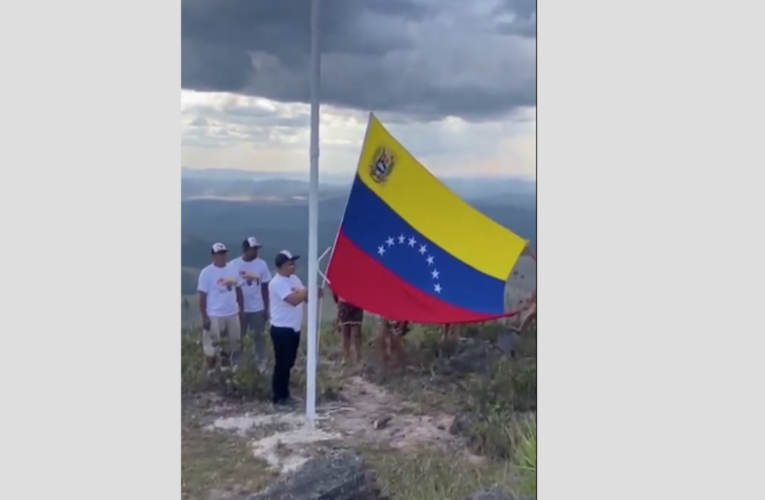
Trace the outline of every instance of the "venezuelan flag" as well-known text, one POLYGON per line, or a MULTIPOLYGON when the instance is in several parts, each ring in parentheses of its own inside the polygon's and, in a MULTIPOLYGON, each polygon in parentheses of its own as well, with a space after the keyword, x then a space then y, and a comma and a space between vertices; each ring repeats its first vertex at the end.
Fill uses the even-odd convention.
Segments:
POLYGON ((471 207, 429 173, 383 126, 373 114, 370 119, 356 175, 327 270, 327 277, 334 292, 344 299, 368 311, 393 320, 406 320, 423 323, 456 323, 482 321, 505 316, 504 291, 507 278, 527 244, 525 240, 471 207))

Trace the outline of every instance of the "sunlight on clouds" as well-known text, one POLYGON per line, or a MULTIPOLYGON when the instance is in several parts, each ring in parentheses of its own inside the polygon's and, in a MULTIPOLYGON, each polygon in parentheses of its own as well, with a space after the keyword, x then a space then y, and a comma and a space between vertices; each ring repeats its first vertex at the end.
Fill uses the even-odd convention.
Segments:
MULTIPOLYGON (((306 104, 276 102, 260 98, 218 93, 204 93, 181 91, 181 123, 182 165, 193 168, 237 168, 253 170, 274 170, 301 171, 307 169, 308 158, 310 109, 306 104)), ((501 121, 472 123, 451 116, 439 122, 419 123, 392 119, 387 125, 393 134, 421 161, 437 175, 518 175, 535 179, 536 151, 536 112, 533 108, 501 121)), ((369 113, 324 105, 321 112, 321 168, 337 173, 351 172, 355 169, 369 113)))

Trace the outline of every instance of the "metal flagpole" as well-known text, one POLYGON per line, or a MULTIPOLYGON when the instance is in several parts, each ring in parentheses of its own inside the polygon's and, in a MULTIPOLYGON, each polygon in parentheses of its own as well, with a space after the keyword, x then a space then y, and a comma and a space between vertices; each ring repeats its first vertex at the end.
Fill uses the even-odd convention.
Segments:
POLYGON ((319 115, 320 109, 319 96, 320 74, 319 25, 319 0, 311 0, 311 61, 310 84, 310 156, 309 201, 308 288, 309 292, 308 297, 306 390, 306 416, 312 423, 316 418, 316 391, 318 312, 318 275, 319 271, 318 262, 318 187, 319 165, 319 115))

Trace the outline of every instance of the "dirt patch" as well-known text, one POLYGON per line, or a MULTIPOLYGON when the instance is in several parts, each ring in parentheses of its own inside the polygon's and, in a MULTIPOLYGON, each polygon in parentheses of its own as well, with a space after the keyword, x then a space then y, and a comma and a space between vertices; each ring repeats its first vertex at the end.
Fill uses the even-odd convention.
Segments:
POLYGON ((358 376, 346 379, 341 390, 342 402, 330 403, 319 408, 319 419, 313 426, 308 422, 301 410, 291 413, 280 413, 266 412, 235 414, 231 413, 230 406, 213 406, 211 411, 225 414, 214 418, 205 427, 206 432, 230 434, 246 440, 253 457, 266 463, 271 471, 283 474, 297 469, 322 450, 337 445, 382 443, 391 448, 402 450, 431 446, 444 446, 457 438, 448 432, 455 417, 444 414, 418 414, 418 406, 401 401, 398 397, 358 376))
POLYGON ((358 376, 354 376, 345 381, 340 393, 346 402, 327 407, 325 411, 330 426, 347 436, 352 436, 364 442, 383 442, 392 448, 403 449, 421 446, 443 445, 453 440, 453 436, 448 432, 454 417, 447 414, 420 414, 418 405, 408 403, 377 385, 369 382, 358 376))
POLYGON ((207 431, 219 430, 232 431, 241 436, 251 436, 250 445, 251 451, 255 457, 266 462, 271 470, 280 473, 286 473, 296 470, 312 457, 318 449, 315 445, 332 441, 341 438, 340 434, 323 430, 310 424, 303 415, 294 413, 287 414, 245 415, 222 417, 217 419, 207 427, 207 431))

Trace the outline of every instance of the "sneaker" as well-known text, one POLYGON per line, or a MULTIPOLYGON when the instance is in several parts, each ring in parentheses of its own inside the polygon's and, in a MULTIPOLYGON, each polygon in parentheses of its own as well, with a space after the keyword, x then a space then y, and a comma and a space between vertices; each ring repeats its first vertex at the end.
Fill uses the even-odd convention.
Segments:
POLYGON ((274 403, 274 407, 277 411, 281 411, 290 412, 294 411, 298 405, 296 401, 293 398, 289 397, 288 398, 280 401, 276 403, 274 403))
POLYGON ((290 405, 284 401, 278 403, 274 403, 273 407, 275 411, 282 413, 289 413, 294 411, 294 408, 290 405))

